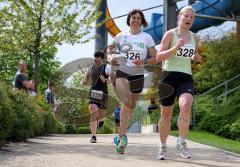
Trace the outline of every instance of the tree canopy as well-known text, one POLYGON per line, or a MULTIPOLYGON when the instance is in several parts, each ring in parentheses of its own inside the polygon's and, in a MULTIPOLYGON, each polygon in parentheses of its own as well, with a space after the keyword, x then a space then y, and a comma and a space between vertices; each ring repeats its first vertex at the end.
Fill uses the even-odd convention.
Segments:
POLYGON ((39 66, 44 58, 49 55, 45 53, 55 49, 57 45, 61 45, 63 43, 68 43, 72 44, 79 43, 85 43, 95 37, 90 32, 95 25, 93 24, 100 15, 100 13, 96 10, 99 4, 100 0, 95 0, 90 4, 85 0, 52 0, 48 1, 44 0, 21 0, 17 1, 7 0, 0 0, 1 5, 0 12, 0 28, 1 34, 0 43, 1 41, 0 52, 1 55, 8 55, 10 60, 13 54, 24 55, 24 58, 30 59, 29 56, 32 56, 34 60, 34 78, 37 85, 39 81, 39 66))

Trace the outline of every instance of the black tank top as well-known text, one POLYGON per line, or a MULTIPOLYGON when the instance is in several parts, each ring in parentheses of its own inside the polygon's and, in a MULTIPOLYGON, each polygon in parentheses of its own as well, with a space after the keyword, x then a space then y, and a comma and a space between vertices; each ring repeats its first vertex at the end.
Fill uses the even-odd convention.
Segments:
POLYGON ((105 78, 106 80, 108 77, 108 76, 105 72, 106 65, 105 64, 103 65, 99 67, 98 67, 95 65, 92 66, 91 71, 91 90, 97 90, 105 92, 103 93, 108 93, 107 85, 106 81, 104 84, 101 80, 100 77, 102 74, 105 78))

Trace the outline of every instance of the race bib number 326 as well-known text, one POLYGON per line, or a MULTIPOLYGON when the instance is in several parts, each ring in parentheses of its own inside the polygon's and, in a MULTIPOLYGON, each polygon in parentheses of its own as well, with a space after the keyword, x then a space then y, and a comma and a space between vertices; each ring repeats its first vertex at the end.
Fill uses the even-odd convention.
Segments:
POLYGON ((131 60, 134 61, 132 60, 137 60, 141 59, 141 54, 139 52, 135 51, 127 51, 129 52, 125 52, 125 59, 131 60))

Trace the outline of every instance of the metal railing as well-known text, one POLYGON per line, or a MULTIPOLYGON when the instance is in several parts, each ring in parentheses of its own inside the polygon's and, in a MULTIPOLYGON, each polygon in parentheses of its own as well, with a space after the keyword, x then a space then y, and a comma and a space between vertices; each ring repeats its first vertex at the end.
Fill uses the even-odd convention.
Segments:
POLYGON ((228 90, 229 88, 229 84, 236 80, 236 79, 240 79, 240 75, 238 75, 222 83, 207 91, 201 94, 194 97, 193 102, 193 106, 192 121, 192 125, 195 126, 196 109, 197 103, 197 98, 200 97, 201 97, 208 94, 218 90, 220 88, 224 86, 224 93, 218 96, 217 97, 217 102, 216 100, 217 109, 216 109, 218 112, 219 108, 219 102, 220 98, 224 97, 225 105, 226 103, 228 93, 229 94, 235 91, 239 88, 240 88, 240 85, 236 87, 231 89, 232 90, 228 90))
POLYGON ((197 96, 199 97, 205 95, 214 91, 219 88, 223 86, 225 86, 225 90, 227 93, 228 83, 233 81, 234 80, 238 78, 240 78, 240 75, 238 75, 234 77, 218 85, 211 89, 206 92, 205 92, 197 96))
MULTIPOLYGON (((222 99, 222 97, 227 95, 235 91, 240 88, 240 86, 238 86, 222 94, 217 97, 217 111, 219 111, 219 101, 221 97, 222 99)), ((224 102, 225 102, 226 105, 226 98, 224 102)))

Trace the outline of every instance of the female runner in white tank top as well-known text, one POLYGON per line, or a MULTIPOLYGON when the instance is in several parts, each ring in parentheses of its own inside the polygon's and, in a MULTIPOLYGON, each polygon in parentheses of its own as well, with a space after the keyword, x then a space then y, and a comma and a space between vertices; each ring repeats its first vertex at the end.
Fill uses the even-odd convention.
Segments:
POLYGON ((179 137, 177 143, 177 147, 180 152, 180 156, 183 158, 190 158, 191 155, 186 146, 186 140, 187 134, 189 130, 190 120, 190 116, 194 92, 193 87, 193 83, 191 65, 191 60, 199 62, 201 61, 201 56, 199 55, 197 50, 198 46, 198 40, 196 36, 189 30, 193 23, 195 15, 195 10, 190 6, 186 6, 180 10, 178 18, 178 25, 177 27, 166 32, 164 35, 160 45, 160 50, 156 57, 158 61, 162 61, 163 74, 160 81, 159 88, 159 92, 161 89, 161 85, 167 84, 173 89, 173 93, 166 97, 162 98, 160 95, 161 113, 161 118, 159 121, 160 141, 161 141, 159 152, 156 159, 162 160, 166 159, 166 142, 170 129, 173 106, 176 99, 178 99, 180 110, 178 119, 179 137))

